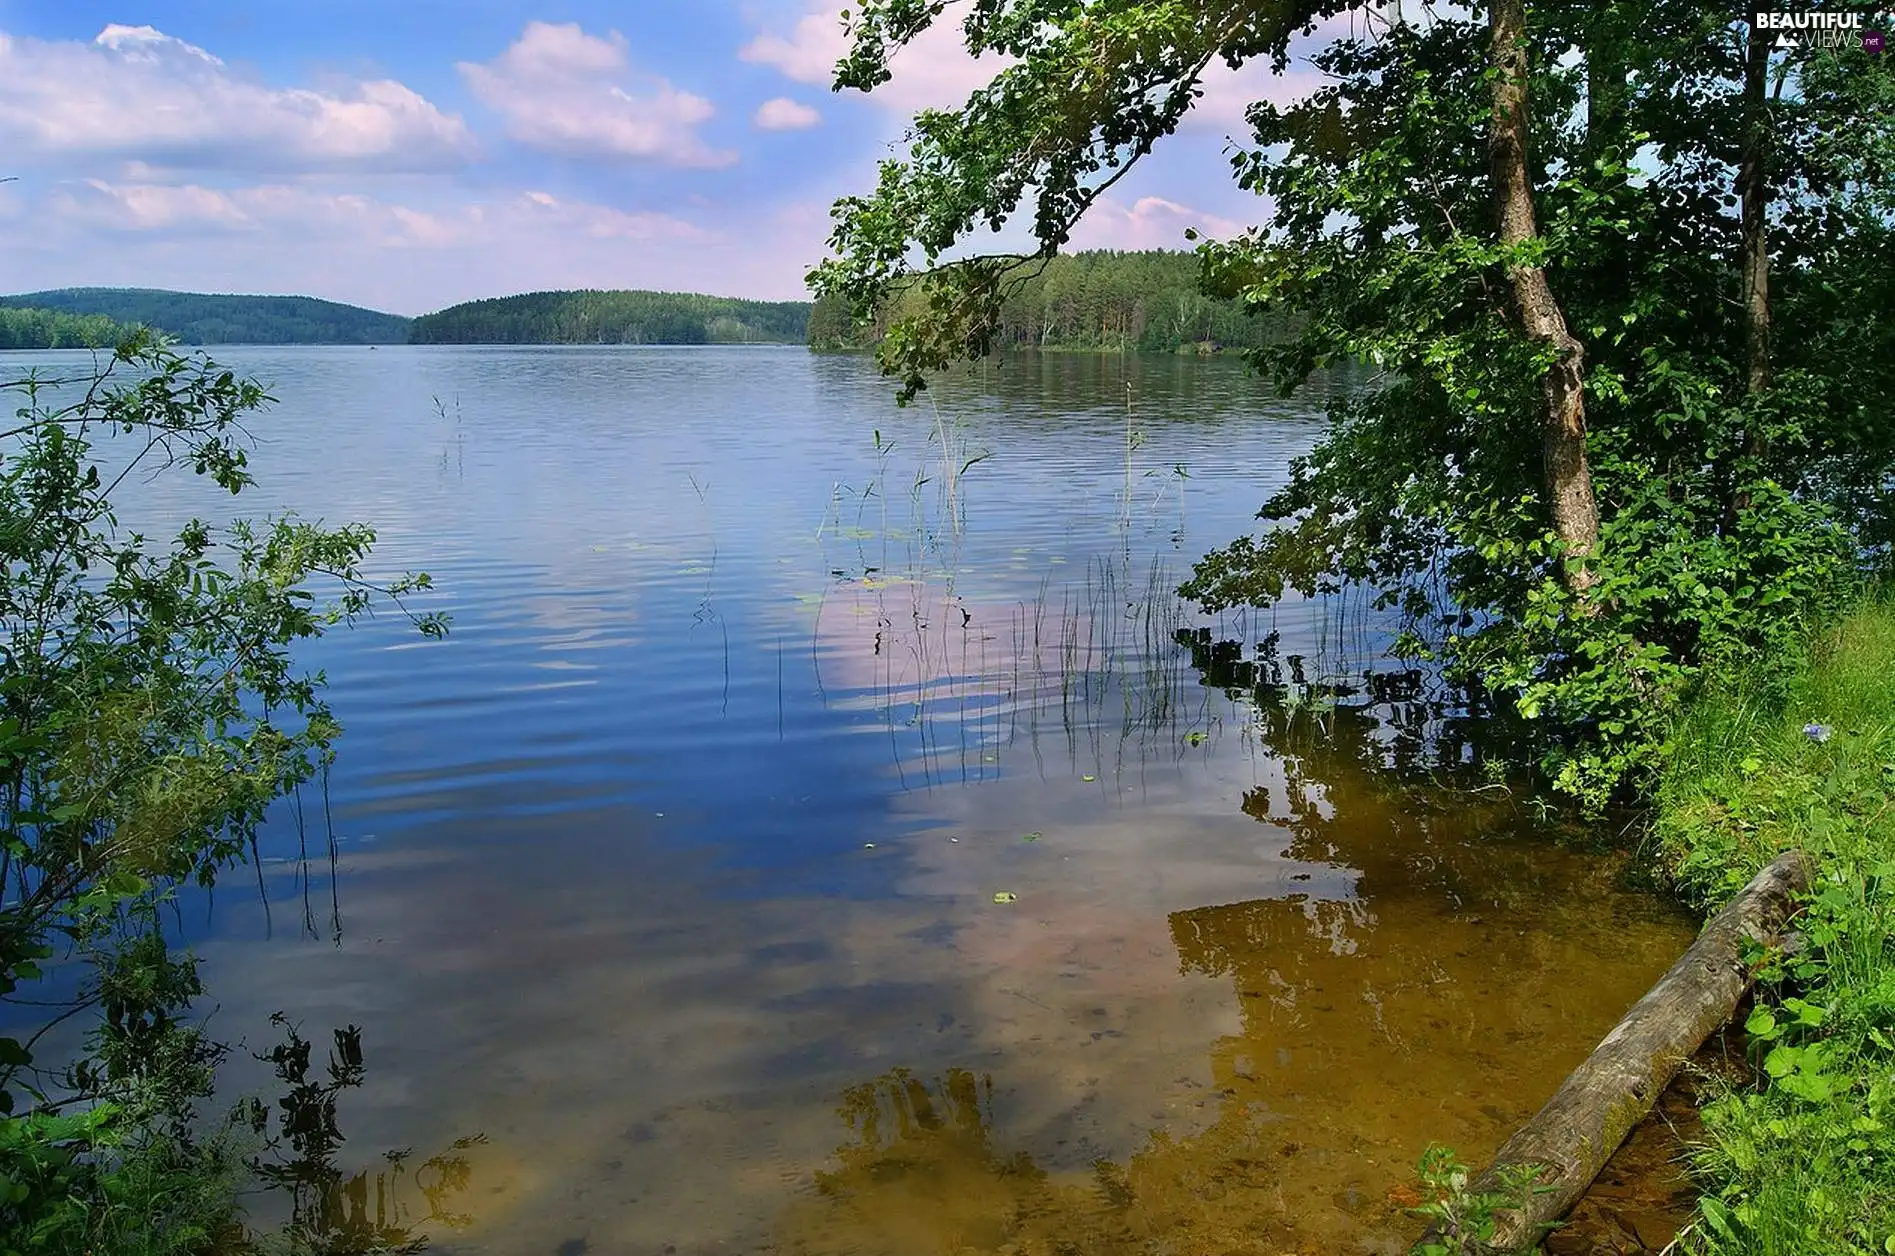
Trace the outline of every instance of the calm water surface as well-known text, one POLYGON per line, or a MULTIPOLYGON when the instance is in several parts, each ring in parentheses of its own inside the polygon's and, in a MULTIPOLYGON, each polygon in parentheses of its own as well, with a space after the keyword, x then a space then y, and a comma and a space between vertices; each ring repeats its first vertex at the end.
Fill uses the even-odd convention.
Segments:
MULTIPOLYGON (((1480 1159, 1536 1107, 1684 944, 1683 922, 1618 884, 1613 864, 1533 838, 1500 791, 1428 782, 1429 768, 1478 758, 1478 731, 1435 719, 1427 687, 1374 659, 1379 627, 1359 603, 1297 604, 1251 618, 1199 619, 1164 596, 1203 551, 1236 535, 1320 432, 1320 398, 1284 403, 1230 362, 1047 357, 962 377, 903 412, 867 361, 771 349, 426 349, 225 349, 219 358, 273 386, 254 505, 379 526, 378 565, 431 570, 454 635, 426 644, 388 615, 311 649, 348 731, 330 785, 280 809, 267 834, 266 904, 235 880, 189 917, 224 1034, 268 1042, 267 1014, 283 1008, 314 1038, 346 1022, 364 1027, 370 1080, 343 1102, 352 1155, 373 1174, 381 1148, 414 1147, 414 1163, 474 1134, 465 1182, 383 1169, 363 1198, 455 1253, 1396 1252, 1414 1232, 1403 1189, 1430 1140, 1480 1159)), ((151 484, 127 514, 150 521, 228 507, 194 486, 151 484)))

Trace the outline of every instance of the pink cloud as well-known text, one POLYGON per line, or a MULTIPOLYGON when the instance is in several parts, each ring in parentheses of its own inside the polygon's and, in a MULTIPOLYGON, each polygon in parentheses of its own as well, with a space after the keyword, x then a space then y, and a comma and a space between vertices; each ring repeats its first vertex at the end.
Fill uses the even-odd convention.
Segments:
POLYGON ((636 94, 619 85, 629 66, 626 39, 615 30, 603 38, 585 33, 578 24, 556 25, 535 21, 528 24, 517 41, 489 63, 460 63, 457 67, 475 96, 506 119, 508 136, 530 147, 571 156, 642 159, 675 166, 719 168, 737 160, 735 152, 708 148, 696 129, 716 113, 712 102, 654 77, 636 94))
POLYGON ((1341 39, 1368 37, 1387 27, 1387 18, 1367 7, 1338 13, 1320 21, 1308 35, 1297 34, 1289 43, 1290 63, 1282 74, 1273 73, 1267 59, 1254 60, 1234 71, 1221 62, 1214 62, 1202 79, 1203 94, 1183 124, 1184 130, 1213 131, 1247 141, 1252 136, 1244 113, 1252 103, 1263 100, 1282 106, 1303 100, 1331 81, 1309 64, 1310 54, 1341 39))
POLYGON ((1243 226, 1233 220, 1206 213, 1158 196, 1144 196, 1128 206, 1104 197, 1093 205, 1075 229, 1069 246, 1074 249, 1177 249, 1194 247, 1184 233, 1190 228, 1212 238, 1227 238, 1241 233, 1243 226))
MULTIPOLYGON (((900 113, 961 105, 972 91, 988 82, 1008 61, 991 53, 976 60, 964 48, 960 28, 967 2, 956 0, 918 40, 896 53, 891 62, 892 79, 869 95, 868 100, 900 113)), ((737 53, 743 61, 773 66, 792 81, 828 88, 832 84, 836 65, 850 45, 841 25, 841 12, 848 6, 828 0, 819 0, 784 34, 762 31, 737 53)))
MULTIPOLYGON (((964 49, 960 28, 968 0, 954 0, 922 36, 891 59, 892 79, 867 98, 899 113, 960 105, 973 90, 987 84, 1008 61, 992 54, 975 60, 964 49)), ((738 51, 741 60, 773 66, 793 81, 827 87, 833 82, 836 65, 850 47, 839 15, 848 6, 828 0, 819 0, 785 32, 763 31, 738 51)), ((1219 61, 1205 74, 1204 94, 1184 123, 1188 129, 1247 133, 1243 110, 1256 99, 1285 103, 1305 96, 1324 81, 1314 70, 1294 64, 1283 76, 1272 74, 1267 63, 1258 60, 1234 72, 1219 61)), ((1344 13, 1322 21, 1310 36, 1296 36, 1291 49, 1298 56, 1335 39, 1363 31, 1367 19, 1360 13, 1344 13)))
POLYGON ((122 236, 144 236, 175 240, 204 236, 239 237, 292 233, 301 240, 330 242, 340 237, 366 237, 385 247, 425 243, 442 228, 428 216, 360 194, 324 191, 296 184, 275 184, 226 189, 195 184, 119 182, 89 179, 54 187, 46 201, 65 227, 122 236))
POLYGON ((459 164, 475 154, 474 139, 459 116, 444 113, 411 89, 393 80, 368 80, 325 91, 272 87, 238 75, 213 54, 148 26, 109 25, 92 41, 43 41, 0 34, 0 147, 50 158, 113 156, 176 168, 423 170, 459 164))
POLYGON ((64 217, 110 230, 135 231, 181 228, 196 229, 243 230, 254 226, 252 219, 231 195, 201 186, 155 184, 115 185, 91 178, 76 186, 57 191, 52 203, 64 217))
POLYGON ((504 240, 558 232, 598 240, 708 239, 711 234, 684 220, 656 212, 630 212, 594 203, 564 200, 542 191, 523 192, 494 201, 467 203, 447 209, 420 209, 355 193, 335 193, 295 184, 220 189, 194 185, 115 183, 94 179, 55 189, 50 203, 66 220, 116 232, 265 232, 290 229, 306 237, 343 237, 384 247, 446 248, 491 246, 504 240))
POLYGON ((814 108, 786 97, 777 97, 763 103, 754 113, 753 122, 759 129, 777 131, 805 129, 818 125, 822 115, 814 108))
POLYGON ((711 241, 717 234, 674 216, 648 211, 630 212, 592 203, 561 200, 543 192, 526 194, 524 203, 504 207, 503 212, 529 231, 572 231, 599 240, 648 241, 682 240, 711 241))
POLYGON ((1234 71, 1219 62, 1208 69, 1201 83, 1203 93, 1182 124, 1182 130, 1214 132, 1247 141, 1252 136, 1245 114, 1251 103, 1263 100, 1282 105, 1306 98, 1328 81, 1313 69, 1293 63, 1282 75, 1272 73, 1267 62, 1254 61, 1234 71))

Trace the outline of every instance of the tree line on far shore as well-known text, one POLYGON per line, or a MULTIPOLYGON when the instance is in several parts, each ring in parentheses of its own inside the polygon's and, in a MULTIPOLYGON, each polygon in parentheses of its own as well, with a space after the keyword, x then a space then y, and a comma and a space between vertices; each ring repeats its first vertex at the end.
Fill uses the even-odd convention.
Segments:
POLYGON ((49 309, 0 307, 0 349, 41 349, 104 348, 116 345, 134 329, 102 314, 74 314, 49 309))
POLYGON ((148 327, 188 345, 239 344, 403 344, 407 339, 411 320, 404 317, 311 297, 189 293, 150 289, 93 287, 57 289, 0 297, 0 325, 15 328, 15 338, 0 343, 5 348, 103 347, 116 344, 134 327, 148 327), (100 317, 119 326, 114 332, 102 324, 90 324, 86 335, 106 337, 98 343, 75 337, 74 325, 49 322, 45 315, 100 317))
POLYGON ((542 291, 463 303, 413 320, 408 341, 415 344, 691 344, 802 343, 811 307, 807 301, 767 302, 695 294, 631 290, 542 291))
MULTIPOLYGON (((804 344, 826 350, 873 347, 919 293, 901 295, 868 320, 857 322, 837 300, 767 302, 696 294, 632 290, 548 291, 464 302, 415 319, 307 297, 240 296, 112 288, 71 288, 0 297, 0 349, 105 348, 116 344, 141 325, 185 344, 804 344)), ((1195 254, 1150 249, 1142 252, 1091 251, 1062 256, 1022 273, 997 329, 993 347, 1125 351, 1251 349, 1283 339, 1291 330, 1283 319, 1246 313, 1237 301, 1204 295, 1195 254)))
MULTIPOLYGON (((1248 313, 1238 300, 1206 295, 1200 284, 1200 262, 1196 254, 1171 250, 1120 251, 1088 250, 1026 265, 1013 281, 993 331, 993 348, 1170 352, 1260 348, 1285 339, 1295 328, 1284 316, 1248 313)), ((872 319, 856 320, 841 296, 819 298, 810 314, 809 341, 812 348, 833 350, 871 347, 880 342, 890 326, 919 310, 926 302, 921 285, 913 285, 879 306, 872 319)))

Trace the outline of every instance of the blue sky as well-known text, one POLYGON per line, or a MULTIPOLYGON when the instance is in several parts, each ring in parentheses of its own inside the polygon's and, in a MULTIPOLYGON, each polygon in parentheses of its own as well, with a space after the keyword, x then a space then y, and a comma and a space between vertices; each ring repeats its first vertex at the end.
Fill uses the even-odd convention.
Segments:
MULTIPOLYGON (((480 296, 557 287, 654 287, 779 299, 802 297, 802 274, 823 255, 831 202, 868 186, 914 108, 957 103, 994 68, 971 61, 946 26, 898 59, 896 80, 870 97, 828 91, 829 70, 842 45, 836 0, 304 0, 0 0, 0 155, 16 182, 0 186, 0 293, 85 284, 305 293, 412 314, 480 296)), ((1222 235, 1257 217, 1258 205, 1231 185, 1223 150, 1248 98, 1292 89, 1249 70, 1213 81, 1200 117, 1094 210, 1075 246, 1182 247, 1187 226, 1222 235)))

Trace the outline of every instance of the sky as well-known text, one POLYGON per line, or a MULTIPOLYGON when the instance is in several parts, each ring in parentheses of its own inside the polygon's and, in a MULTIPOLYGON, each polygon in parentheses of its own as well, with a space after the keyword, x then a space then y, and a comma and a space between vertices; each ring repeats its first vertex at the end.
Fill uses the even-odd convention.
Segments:
MULTIPOLYGON (((950 22, 898 57, 894 81, 868 96, 830 91, 831 68, 843 47, 838 0, 64 0, 0 0, 0 176, 16 176, 0 188, 0 293, 86 285, 306 294, 412 315, 468 299, 555 288, 656 288, 768 299, 804 299, 803 274, 824 256, 835 198, 868 190, 915 108, 956 105, 997 67, 967 57, 950 22)), ((1260 67, 1218 74, 1186 127, 1092 210, 1073 247, 1186 247, 1187 226, 1222 237, 1259 218, 1260 203, 1231 183, 1227 150, 1249 98, 1287 95, 1301 77, 1279 82, 1260 67)))

